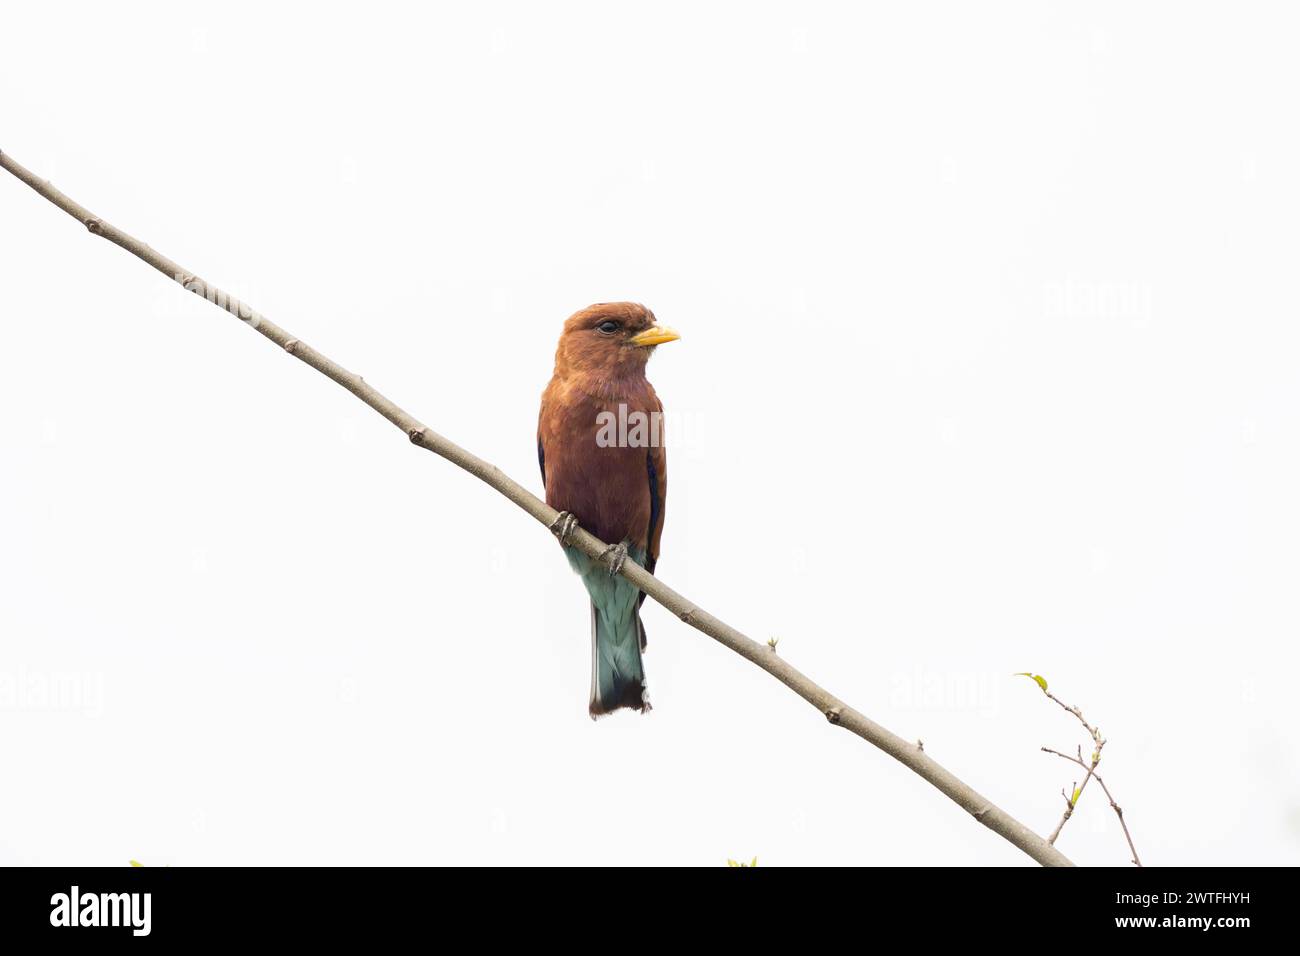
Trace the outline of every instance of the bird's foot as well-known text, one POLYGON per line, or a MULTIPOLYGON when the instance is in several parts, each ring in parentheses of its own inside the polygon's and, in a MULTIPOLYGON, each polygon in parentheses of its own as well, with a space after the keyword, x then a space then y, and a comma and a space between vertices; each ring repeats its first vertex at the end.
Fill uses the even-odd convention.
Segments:
POLYGON ((556 536, 562 545, 569 545, 572 534, 578 527, 578 523, 573 514, 567 511, 561 511, 553 523, 549 526, 549 530, 556 536))
POLYGON ((628 549, 626 541, 618 544, 608 546, 600 556, 601 560, 608 560, 610 567, 609 573, 611 577, 618 575, 625 564, 628 557, 628 549))

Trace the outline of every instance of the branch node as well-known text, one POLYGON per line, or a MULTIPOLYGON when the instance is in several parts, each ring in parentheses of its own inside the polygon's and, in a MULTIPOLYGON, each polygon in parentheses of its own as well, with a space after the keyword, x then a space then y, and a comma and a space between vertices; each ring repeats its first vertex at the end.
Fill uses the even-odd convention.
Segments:
POLYGON ((290 355, 295 355, 300 342, 297 338, 292 338, 284 343, 284 348, 290 355))
POLYGON ((833 725, 839 725, 842 717, 842 706, 836 705, 825 711, 826 720, 833 725))
POLYGON ((698 612, 696 608, 692 607, 680 614, 679 617, 682 621, 689 624, 693 624, 694 615, 698 612))
POLYGON ((411 428, 408 432, 408 436, 411 442, 418 445, 422 443, 426 430, 423 426, 411 428))
POLYGON ((102 221, 98 218, 92 217, 85 220, 84 224, 89 231, 93 234, 100 234, 102 230, 102 221))

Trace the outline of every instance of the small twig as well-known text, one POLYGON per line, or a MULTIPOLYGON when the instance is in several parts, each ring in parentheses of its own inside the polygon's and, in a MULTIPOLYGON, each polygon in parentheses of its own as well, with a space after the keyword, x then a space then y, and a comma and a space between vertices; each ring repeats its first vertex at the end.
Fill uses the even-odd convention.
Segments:
MULTIPOLYGON (((1112 808, 1116 813, 1132 855, 1132 861, 1138 868, 1142 866, 1132 838, 1123 816, 1123 810, 1116 802, 1101 776, 1095 772, 1096 762, 1090 765, 1083 760, 1081 756, 1073 757, 1043 746, 1042 751, 1055 755, 1085 768, 1087 772, 1083 784, 1078 787, 1077 792, 1080 796, 1089 779, 1096 779, 1103 790, 1112 808)), ((1049 838, 1049 842, 1054 842, 1077 803, 1077 798, 1069 805, 1062 820, 1049 838)))
POLYGON ((1118 818, 1132 854, 1132 861, 1138 868, 1142 866, 1131 835, 1124 818, 1123 810, 1114 799, 1108 788, 1100 776, 1094 774, 1118 818))
POLYGON ((1067 705, 1046 688, 1042 687, 1044 695, 1053 701, 1064 710, 1076 717, 1092 738, 1096 746, 1098 755, 1105 742, 1098 729, 1089 724, 1078 707, 1067 705))
MULTIPOLYGON (((1102 742, 1094 753, 1094 761, 1090 764, 1085 762, 1082 757, 1081 747, 1078 748, 1079 758, 1073 758, 1065 757, 1084 767, 1087 772, 1082 782, 1074 784, 1073 798, 1067 798, 1067 808, 1057 825, 1048 838, 1048 842, 1054 844, 1061 831, 1072 815, 1073 811, 1089 780, 1093 777, 1095 769, 1100 760, 1102 742)), ((1066 756, 1046 748, 1042 748, 1047 751, 1064 757, 1066 756)), ((1077 711, 1065 708, 1073 713, 1077 711)))

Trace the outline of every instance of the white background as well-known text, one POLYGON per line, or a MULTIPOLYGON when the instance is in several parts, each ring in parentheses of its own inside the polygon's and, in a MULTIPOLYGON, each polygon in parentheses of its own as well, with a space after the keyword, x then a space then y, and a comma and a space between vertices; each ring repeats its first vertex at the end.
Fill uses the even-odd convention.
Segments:
MULTIPOLYGON (((1286 4, 535 5, 109 5, 5 3, 0 41, 0 147, 111 222, 251 303, 428 422, 536 489, 535 415, 563 318, 595 300, 638 299, 684 334, 649 366, 668 411, 670 488, 660 576, 781 654, 1043 833, 1058 820, 1074 769, 1037 748, 1073 749, 1079 728, 1015 671, 1039 671, 1109 737, 1103 768, 1147 864, 1300 862, 1300 769, 1295 730, 1300 512, 1296 21, 1286 4)), ((548 534, 484 485, 424 452, 338 387, 83 228, 8 175, 0 182, 0 864, 511 863, 692 864, 1026 864, 1028 860, 901 766, 841 730, 758 670, 647 603, 652 714, 589 721, 587 598, 548 534)), ((1127 852, 1111 809, 1090 791, 1059 844, 1077 863, 1125 865, 1127 852)))

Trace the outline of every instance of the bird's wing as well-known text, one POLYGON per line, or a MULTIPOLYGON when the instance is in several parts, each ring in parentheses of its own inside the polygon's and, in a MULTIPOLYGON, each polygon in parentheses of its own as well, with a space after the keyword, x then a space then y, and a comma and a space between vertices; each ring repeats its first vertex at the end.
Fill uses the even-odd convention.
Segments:
POLYGON ((539 465, 542 480, 543 490, 543 494, 545 494, 546 478, 545 459, 545 455, 542 437, 539 429, 537 441, 537 449, 539 465))
POLYGON ((666 449, 660 444, 649 447, 646 460, 647 474, 650 497, 650 515, 647 542, 646 570, 653 574, 658 557, 665 513, 667 478, 666 449))
MULTIPOLYGON (((646 464, 651 506, 647 542, 647 549, 644 567, 649 573, 654 574, 660 547, 660 541, 664 520, 666 493, 666 451, 661 444, 652 447, 647 451, 646 464)), ((646 596, 642 591, 637 598, 638 609, 643 604, 646 596)), ((641 633, 641 643, 643 650, 646 642, 643 627, 641 633)))
MULTIPOLYGON (((659 561, 659 537, 663 535, 663 508, 668 498, 668 453, 663 441, 663 432, 659 431, 659 440, 646 451, 646 478, 650 485, 650 528, 646 535, 646 570, 653 574, 655 563, 659 561)), ((658 395, 653 395, 654 411, 658 412, 661 422, 663 418, 663 403, 659 401, 658 395)))

